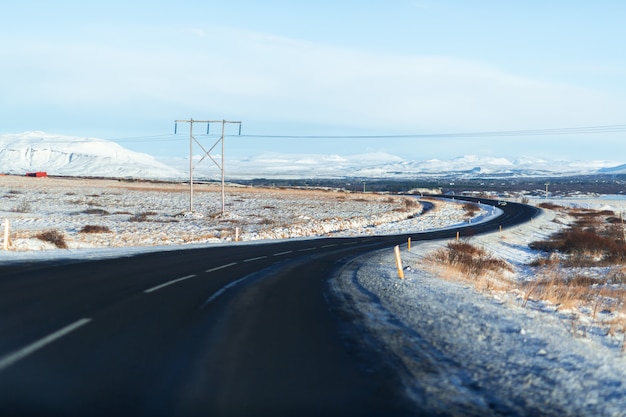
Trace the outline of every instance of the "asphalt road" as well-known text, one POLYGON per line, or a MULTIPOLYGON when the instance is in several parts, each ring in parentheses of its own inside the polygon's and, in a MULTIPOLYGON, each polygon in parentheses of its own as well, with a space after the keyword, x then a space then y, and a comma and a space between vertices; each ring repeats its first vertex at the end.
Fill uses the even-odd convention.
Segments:
POLYGON ((508 203, 501 217, 464 228, 407 235, 354 238, 325 238, 152 253, 110 260, 68 263, 27 264, 0 269, 0 415, 15 416, 47 415, 220 416, 340 415, 347 416, 428 415, 406 399, 392 367, 374 353, 366 355, 355 346, 355 338, 346 336, 350 323, 327 297, 327 279, 342 261, 370 251, 405 243, 409 235, 414 240, 466 236, 509 227, 537 215, 537 208, 508 203))

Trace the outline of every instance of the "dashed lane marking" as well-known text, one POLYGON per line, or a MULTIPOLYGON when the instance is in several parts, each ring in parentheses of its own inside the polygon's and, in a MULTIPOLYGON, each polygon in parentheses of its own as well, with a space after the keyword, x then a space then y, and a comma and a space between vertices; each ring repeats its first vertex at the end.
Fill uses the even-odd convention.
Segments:
POLYGON ((318 248, 316 247, 310 247, 312 248, 307 248, 299 249, 298 252, 303 252, 316 250, 318 248))
POLYGON ((0 359, 0 372, 24 358, 28 356, 75 330, 91 321, 89 318, 83 318, 35 342, 1 358, 0 359))
POLYGON ((205 272, 209 273, 212 272, 226 268, 233 266, 237 264, 237 262, 232 262, 234 263, 231 263, 223 265, 206 270, 205 272))
POLYGON ((338 244, 326 244, 328 245, 321 246, 321 248, 325 248, 334 247, 338 246, 338 244))
POLYGON ((289 254, 294 252, 291 250, 288 251, 286 251, 273 254, 273 256, 279 256, 289 254))
POLYGON ((145 290, 144 292, 147 293, 153 292, 173 284, 192 278, 196 276, 197 275, 187 275, 189 276, 182 277, 165 283, 145 290))
POLYGON ((243 260, 243 262, 252 262, 258 260, 259 260, 267 258, 267 256, 258 256, 260 257, 251 258, 243 260))

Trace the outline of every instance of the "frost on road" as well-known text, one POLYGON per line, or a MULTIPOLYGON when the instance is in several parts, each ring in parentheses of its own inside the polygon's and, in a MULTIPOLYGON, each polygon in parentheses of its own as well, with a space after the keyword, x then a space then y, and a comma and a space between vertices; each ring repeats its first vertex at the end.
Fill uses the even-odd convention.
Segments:
MULTIPOLYGON (((360 331, 372 337, 359 337, 372 343, 369 347, 384 355, 403 379, 408 394, 419 406, 437 415, 468 416, 626 416, 626 362, 620 353, 587 339, 574 337, 563 321, 552 315, 521 308, 480 293, 466 285, 443 280, 420 268, 412 268, 403 280, 398 279, 392 252, 385 250, 356 259, 345 265, 331 283, 332 291, 358 323, 360 331)), ((413 249, 411 253, 426 251, 438 243, 426 243, 413 249)))

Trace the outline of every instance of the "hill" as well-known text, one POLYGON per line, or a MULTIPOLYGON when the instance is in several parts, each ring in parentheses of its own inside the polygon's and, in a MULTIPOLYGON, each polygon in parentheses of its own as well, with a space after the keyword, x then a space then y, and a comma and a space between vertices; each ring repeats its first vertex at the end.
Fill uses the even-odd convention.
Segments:
POLYGON ((51 175, 68 176, 122 178, 167 179, 182 177, 182 173, 177 170, 158 161, 149 155, 128 150, 114 142, 102 139, 77 137, 57 135, 41 132, 24 132, 26 133, 0 135, 0 173, 22 175, 28 172, 37 171, 44 171, 51 175))

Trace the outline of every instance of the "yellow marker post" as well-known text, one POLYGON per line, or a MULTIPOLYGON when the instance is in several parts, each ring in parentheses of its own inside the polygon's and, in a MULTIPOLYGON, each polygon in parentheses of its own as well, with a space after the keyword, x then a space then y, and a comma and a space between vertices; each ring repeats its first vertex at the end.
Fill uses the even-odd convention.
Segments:
POLYGON ((409 236, 408 241, 407 247, 409 252, 410 252, 411 248, 411 239, 409 236))
POLYGON ((397 271, 398 269, 398 275, 400 279, 404 279, 404 275, 402 263, 400 253, 400 249, 398 245, 396 245, 394 249, 396 261, 397 271))

